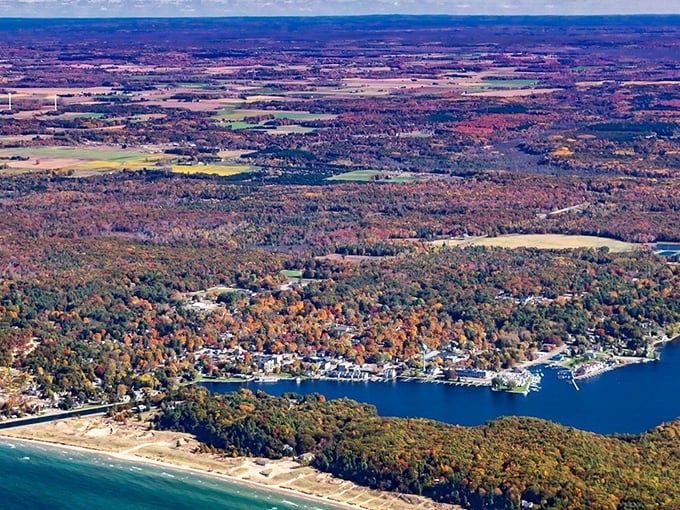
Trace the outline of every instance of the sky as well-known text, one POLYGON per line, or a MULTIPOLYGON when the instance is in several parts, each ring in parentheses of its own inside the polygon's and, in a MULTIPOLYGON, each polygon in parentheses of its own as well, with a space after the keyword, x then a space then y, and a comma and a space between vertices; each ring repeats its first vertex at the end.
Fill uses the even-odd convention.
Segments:
POLYGON ((0 0, 0 17, 105 17, 170 16, 283 16, 401 14, 505 15, 552 15, 627 14, 680 14, 680 0, 0 0))

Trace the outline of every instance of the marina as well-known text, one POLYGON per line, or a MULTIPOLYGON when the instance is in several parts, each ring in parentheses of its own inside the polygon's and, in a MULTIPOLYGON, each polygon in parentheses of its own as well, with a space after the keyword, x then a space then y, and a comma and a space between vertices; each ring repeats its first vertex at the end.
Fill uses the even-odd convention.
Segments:
POLYGON ((530 371, 535 374, 542 374, 539 391, 531 391, 527 394, 489 391, 488 387, 445 384, 426 384, 415 381, 396 380, 379 383, 364 381, 351 382, 327 380, 280 380, 277 384, 237 383, 200 383, 213 391, 235 391, 242 387, 261 390, 277 395, 288 392, 324 394, 329 399, 345 397, 375 405, 380 415, 390 416, 430 418, 449 423, 473 426, 497 417, 511 415, 539 417, 565 425, 600 433, 638 433, 680 416, 680 349, 677 340, 660 348, 661 357, 659 361, 632 364, 579 379, 574 379, 569 370, 544 365, 532 367, 530 371))

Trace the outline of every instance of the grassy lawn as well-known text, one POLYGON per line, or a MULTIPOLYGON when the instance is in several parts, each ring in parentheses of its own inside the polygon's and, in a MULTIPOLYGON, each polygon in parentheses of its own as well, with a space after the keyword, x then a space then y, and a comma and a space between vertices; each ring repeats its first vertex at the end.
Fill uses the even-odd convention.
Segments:
POLYGON ((572 370, 584 365, 595 362, 600 361, 607 359, 608 355, 604 353, 597 352, 593 357, 578 356, 571 358, 567 358, 558 364, 562 367, 572 370))
POLYGON ((302 277, 302 271, 300 270, 283 270, 282 273, 289 279, 298 279, 302 277))
POLYGON ((520 386, 516 386, 513 388, 509 388, 509 387, 503 390, 504 391, 511 393, 515 393, 524 394, 529 390, 530 383, 528 382, 520 386))

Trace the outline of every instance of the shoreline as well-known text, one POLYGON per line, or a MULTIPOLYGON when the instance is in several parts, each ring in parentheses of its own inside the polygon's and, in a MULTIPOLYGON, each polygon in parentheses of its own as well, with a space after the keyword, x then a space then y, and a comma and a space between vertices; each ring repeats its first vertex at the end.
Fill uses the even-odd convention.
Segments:
MULTIPOLYGON (((393 378, 371 377, 364 379, 322 376, 308 377, 286 377, 272 376, 272 380, 258 381, 257 377, 253 376, 249 378, 205 378, 187 383, 185 385, 206 384, 238 384, 245 385, 251 383, 263 385, 275 384, 282 381, 295 381, 299 382, 314 381, 321 381, 351 383, 387 383, 410 382, 443 384, 461 387, 487 387, 492 389, 492 378, 480 379, 467 377, 460 379, 448 379, 432 377, 398 376, 393 378)), ((518 363, 515 368, 523 370, 539 366, 565 368, 558 362, 554 361, 552 357, 562 352, 570 346, 565 344, 558 349, 542 353, 537 359, 518 363)), ((578 376, 574 379, 584 379, 633 364, 649 362, 655 360, 650 358, 630 356, 615 356, 615 358, 625 362, 614 366, 610 366, 585 375, 578 376)), ((655 341, 650 345, 655 349, 680 340, 680 335, 655 341)), ((493 390, 499 392, 525 394, 529 392, 518 392, 506 390, 493 390)), ((502 372, 494 374, 499 376, 502 372)))
POLYGON ((324 505, 341 510, 461 510, 459 506, 435 502, 423 497, 373 490, 299 464, 291 459, 272 460, 246 457, 229 458, 207 453, 199 453, 192 451, 200 444, 189 434, 148 429, 148 424, 142 421, 122 424, 106 417, 92 416, 65 419, 47 423, 22 426, 0 431, 0 437, 9 441, 16 441, 53 448, 105 456, 125 462, 144 464, 197 475, 251 488, 260 491, 271 492, 324 505))
POLYGON ((228 475, 210 470, 202 470, 189 466, 162 461, 143 456, 112 452, 104 450, 100 450, 58 442, 51 442, 43 440, 22 438, 0 434, 6 440, 19 442, 31 445, 38 445, 50 448, 102 456, 133 464, 140 464, 157 467, 162 467, 172 471, 195 474, 204 477, 221 480, 235 485, 253 488, 267 492, 274 492, 282 495, 291 496, 311 502, 322 503, 340 509, 355 510, 361 507, 336 501, 323 496, 317 496, 304 493, 283 487, 270 486, 249 480, 228 475))

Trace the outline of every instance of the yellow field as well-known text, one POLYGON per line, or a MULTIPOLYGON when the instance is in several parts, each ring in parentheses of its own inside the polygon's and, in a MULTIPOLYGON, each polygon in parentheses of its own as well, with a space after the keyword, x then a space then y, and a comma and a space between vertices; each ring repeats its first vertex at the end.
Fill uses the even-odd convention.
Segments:
POLYGON ((510 235, 495 237, 484 237, 461 239, 439 240, 430 243, 437 246, 488 246, 510 248, 563 249, 586 248, 596 248, 607 247, 612 252, 621 252, 633 250, 638 245, 612 239, 592 236, 551 234, 528 234, 524 235, 510 235))
POLYGON ((247 165, 195 165, 191 166, 185 165, 172 165, 171 170, 176 173, 190 174, 208 174, 222 176, 229 176, 252 171, 256 169, 256 167, 247 165))
POLYGON ((60 172, 66 172, 70 175, 79 177, 93 175, 104 172, 120 171, 124 169, 135 170, 157 167, 158 163, 168 160, 168 156, 160 153, 148 153, 130 150, 123 150, 113 147, 83 148, 58 146, 48 147, 0 149, 0 155, 4 168, 2 174, 21 172, 51 171, 60 172), (8 159, 14 156, 21 156, 26 159, 15 160, 8 159))
POLYGON ((71 167, 75 172, 95 170, 120 170, 124 169, 135 170, 154 168, 157 162, 168 157, 161 154, 151 154, 145 157, 126 159, 128 160, 99 160, 85 161, 71 167))

